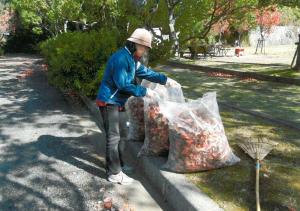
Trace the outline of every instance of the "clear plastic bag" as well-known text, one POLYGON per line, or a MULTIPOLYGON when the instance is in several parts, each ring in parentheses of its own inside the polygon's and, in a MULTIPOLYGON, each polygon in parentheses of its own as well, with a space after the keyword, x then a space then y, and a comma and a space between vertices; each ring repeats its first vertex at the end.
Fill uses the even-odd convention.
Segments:
POLYGON ((127 102, 126 105, 126 110, 128 115, 129 121, 129 127, 128 138, 129 140, 138 141, 144 141, 145 135, 144 113, 144 102, 143 98, 139 97, 130 97, 127 102))
POLYGON ((142 85, 153 90, 159 94, 159 98, 152 98, 144 97, 144 110, 145 132, 145 137, 144 144, 140 152, 139 151, 139 156, 144 155, 162 155, 167 153, 169 148, 169 140, 168 121, 161 111, 159 104, 159 101, 165 101, 184 102, 184 98, 182 90, 179 84, 175 87, 167 87, 159 84, 153 83, 147 81, 143 81, 142 85))
POLYGON ((161 112, 168 118, 169 124, 169 134, 170 144, 168 160, 164 167, 169 170, 182 173, 195 172, 219 168, 232 165, 233 165, 241 160, 231 151, 220 116, 215 92, 211 92, 205 94, 202 98, 184 103, 164 102, 160 102, 161 112))

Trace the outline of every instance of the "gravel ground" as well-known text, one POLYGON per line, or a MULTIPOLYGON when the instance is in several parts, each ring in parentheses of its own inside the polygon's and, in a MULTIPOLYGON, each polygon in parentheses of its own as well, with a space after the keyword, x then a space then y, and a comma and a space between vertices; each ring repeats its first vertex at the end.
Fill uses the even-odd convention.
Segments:
POLYGON ((0 210, 98 210, 102 210, 102 200, 108 196, 113 197, 113 203, 117 210, 160 210, 167 210, 166 206, 138 174, 131 175, 138 180, 131 186, 112 185, 106 181, 104 166, 104 144, 103 135, 91 117, 87 110, 80 105, 70 105, 60 91, 48 84, 46 76, 39 57, 23 55, 0 57, 0 117, 1 121, 0 128, 0 210))

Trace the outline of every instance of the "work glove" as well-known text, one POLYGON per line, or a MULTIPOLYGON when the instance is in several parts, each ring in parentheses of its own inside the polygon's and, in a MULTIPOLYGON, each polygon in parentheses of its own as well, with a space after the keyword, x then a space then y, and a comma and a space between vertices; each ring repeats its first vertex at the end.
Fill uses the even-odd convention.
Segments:
POLYGON ((173 87, 180 86, 180 84, 174 80, 170 78, 167 78, 166 86, 169 87, 173 87))

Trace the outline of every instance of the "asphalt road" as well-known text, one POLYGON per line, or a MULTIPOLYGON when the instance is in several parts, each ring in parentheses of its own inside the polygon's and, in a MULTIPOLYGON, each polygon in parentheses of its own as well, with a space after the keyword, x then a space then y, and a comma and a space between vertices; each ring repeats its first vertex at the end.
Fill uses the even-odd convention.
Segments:
POLYGON ((42 67, 40 58, 23 55, 13 55, 0 58, 0 211, 13 210, 102 210, 101 201, 107 196, 111 196, 115 207, 119 209, 140 211, 153 210, 168 210, 167 206, 146 181, 136 171, 131 175, 137 180, 134 184, 127 187, 108 183, 105 178, 104 161, 104 142, 103 135, 86 109, 79 104, 71 105, 59 90, 48 84, 45 72, 42 67))

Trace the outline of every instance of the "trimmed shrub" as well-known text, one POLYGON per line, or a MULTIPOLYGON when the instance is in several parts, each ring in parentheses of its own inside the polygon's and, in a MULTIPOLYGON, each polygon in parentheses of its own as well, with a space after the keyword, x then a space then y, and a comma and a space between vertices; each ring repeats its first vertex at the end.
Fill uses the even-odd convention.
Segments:
POLYGON ((40 46, 41 52, 49 66, 48 74, 50 83, 64 90, 72 89, 82 92, 86 95, 92 97, 96 95, 97 90, 102 78, 106 62, 113 52, 117 50, 118 31, 113 30, 102 30, 98 31, 65 33, 53 38, 47 40, 41 43, 40 46))

